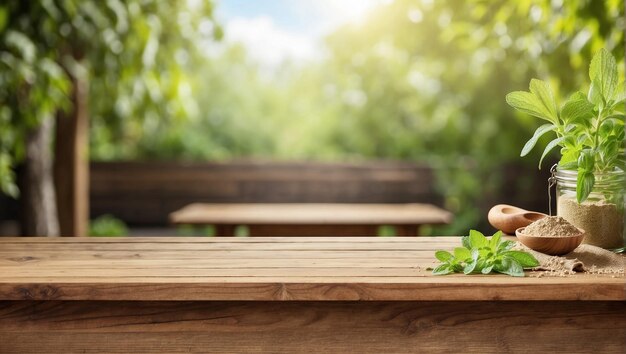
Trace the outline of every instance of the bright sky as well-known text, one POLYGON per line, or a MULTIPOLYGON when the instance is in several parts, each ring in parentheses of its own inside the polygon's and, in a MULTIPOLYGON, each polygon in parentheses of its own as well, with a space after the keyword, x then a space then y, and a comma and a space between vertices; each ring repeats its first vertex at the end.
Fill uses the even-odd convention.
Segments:
POLYGON ((305 60, 317 59, 321 54, 321 38, 343 24, 360 22, 375 5, 385 2, 385 0, 218 0, 216 12, 218 21, 224 26, 226 43, 240 42, 245 46, 252 57, 269 66, 279 65, 284 59, 305 60))

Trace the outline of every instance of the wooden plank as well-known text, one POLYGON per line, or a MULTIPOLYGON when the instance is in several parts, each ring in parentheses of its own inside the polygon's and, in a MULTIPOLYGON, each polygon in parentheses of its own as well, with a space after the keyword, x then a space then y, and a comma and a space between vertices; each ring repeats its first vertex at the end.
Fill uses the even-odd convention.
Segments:
POLYGON ((620 302, 497 302, 421 302, 348 302, 338 303, 316 302, 125 302, 121 301, 103 302, 26 302, 0 302, 0 352, 5 353, 97 353, 151 353, 156 352, 179 353, 199 352, 230 353, 349 353, 399 353, 432 352, 455 353, 461 351, 471 353, 535 352, 544 353, 623 353, 626 346, 626 316, 626 303, 620 302))
POLYGON ((243 225, 289 225, 293 224, 314 225, 398 225, 443 224, 448 223, 451 219, 451 213, 429 204, 320 204, 316 203, 302 204, 291 203, 287 204, 211 204, 195 203, 171 214, 169 219, 176 224, 220 224, 243 225))
POLYGON ((476 300, 489 299, 518 300, 558 300, 569 299, 625 300, 624 277, 595 277, 583 275, 564 278, 513 278, 505 276, 458 276, 434 277, 426 270, 436 263, 433 254, 436 249, 450 249, 459 244, 459 238, 423 238, 390 239, 376 238, 305 238, 301 239, 279 238, 209 238, 186 243, 184 239, 171 238, 115 239, 111 241, 67 238, 61 241, 35 237, 29 242, 14 238, 0 248, 0 290, 2 299, 20 299, 35 298, 67 300, 108 300, 117 299, 140 300, 355 300, 476 300))
POLYGON ((127 282, 109 283, 84 281, 67 283, 53 282, 40 283, 30 282, 26 279, 0 283, 0 300, 102 300, 165 301, 169 300, 192 301, 464 301, 471 300, 475 301, 494 300, 502 301, 521 300, 599 300, 626 301, 623 279, 608 278, 586 279, 579 281, 557 281, 538 279, 511 280, 502 276, 484 278, 472 277, 468 279, 457 277, 438 278, 428 277, 417 277, 409 282, 359 282, 359 278, 345 279, 335 283, 319 282, 303 279, 299 282, 272 282, 267 279, 251 282, 236 281, 228 282, 211 281, 207 278, 201 279, 194 283, 178 282, 174 279, 167 283, 145 282, 127 282))
POLYGON ((275 259, 396 259, 414 259, 418 258, 434 260, 433 252, 429 250, 420 250, 411 252, 392 250, 388 251, 384 250, 341 251, 327 252, 316 250, 278 250, 271 252, 266 252, 255 250, 234 250, 230 251, 206 250, 183 253, 169 250, 161 250, 146 252, 115 251, 97 252, 78 250, 71 251, 61 250, 57 252, 52 250, 38 252, 35 258, 31 252, 0 251, 0 265, 13 265, 38 263, 42 261, 59 260, 96 260, 119 259, 154 259, 158 260, 169 259, 182 259, 186 260, 193 259, 264 259, 268 258, 275 259))

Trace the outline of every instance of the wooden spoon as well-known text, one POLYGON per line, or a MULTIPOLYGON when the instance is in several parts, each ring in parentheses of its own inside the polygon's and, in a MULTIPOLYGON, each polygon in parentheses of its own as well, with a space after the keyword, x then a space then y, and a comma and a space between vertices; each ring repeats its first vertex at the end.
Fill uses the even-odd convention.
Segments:
POLYGON ((527 210, 513 206, 504 204, 500 204, 492 207, 488 214, 488 219, 491 225, 497 229, 502 230, 504 233, 512 235, 518 228, 530 225, 531 223, 547 216, 546 214, 527 210))
POLYGON ((580 234, 572 236, 562 237, 548 237, 533 235, 529 235, 524 233, 526 227, 522 227, 517 229, 515 233, 519 241, 526 246, 536 251, 550 255, 563 255, 569 253, 578 247, 582 242, 585 235, 585 231, 579 228, 580 234))

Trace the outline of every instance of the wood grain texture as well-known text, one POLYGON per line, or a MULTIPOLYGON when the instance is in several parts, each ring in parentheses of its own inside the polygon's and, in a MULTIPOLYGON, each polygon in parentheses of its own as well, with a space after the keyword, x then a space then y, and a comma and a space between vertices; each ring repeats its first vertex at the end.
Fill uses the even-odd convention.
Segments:
POLYGON ((460 244, 458 237, 390 238, 298 238, 282 237, 260 238, 165 238, 59 238, 6 238, 0 245, 0 300, 107 300, 256 301, 342 301, 351 300, 374 301, 396 301, 531 300, 626 300, 623 276, 578 274, 574 276, 557 278, 517 278, 500 275, 453 275, 440 277, 432 276, 428 268, 435 265, 434 251, 438 249, 452 249, 460 244))
POLYGON ((165 302, 82 301, 74 302, 52 301, 0 301, 0 353, 188 353, 193 352, 238 353, 405 353, 426 352, 449 353, 501 353, 505 352, 544 353, 623 353, 626 346, 626 315, 626 303, 622 302, 381 302, 165 302))

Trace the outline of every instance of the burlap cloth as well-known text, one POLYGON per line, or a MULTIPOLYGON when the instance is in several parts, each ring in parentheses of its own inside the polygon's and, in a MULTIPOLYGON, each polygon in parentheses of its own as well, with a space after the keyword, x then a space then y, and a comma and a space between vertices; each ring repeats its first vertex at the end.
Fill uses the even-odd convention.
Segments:
POLYGON ((552 256, 531 250, 518 242, 519 247, 535 256, 535 258, 539 261, 540 265, 532 270, 544 271, 567 274, 572 274, 576 272, 586 272, 598 274, 624 274, 624 270, 626 263, 626 255, 618 254, 592 245, 582 244, 573 251, 563 256, 552 256))

